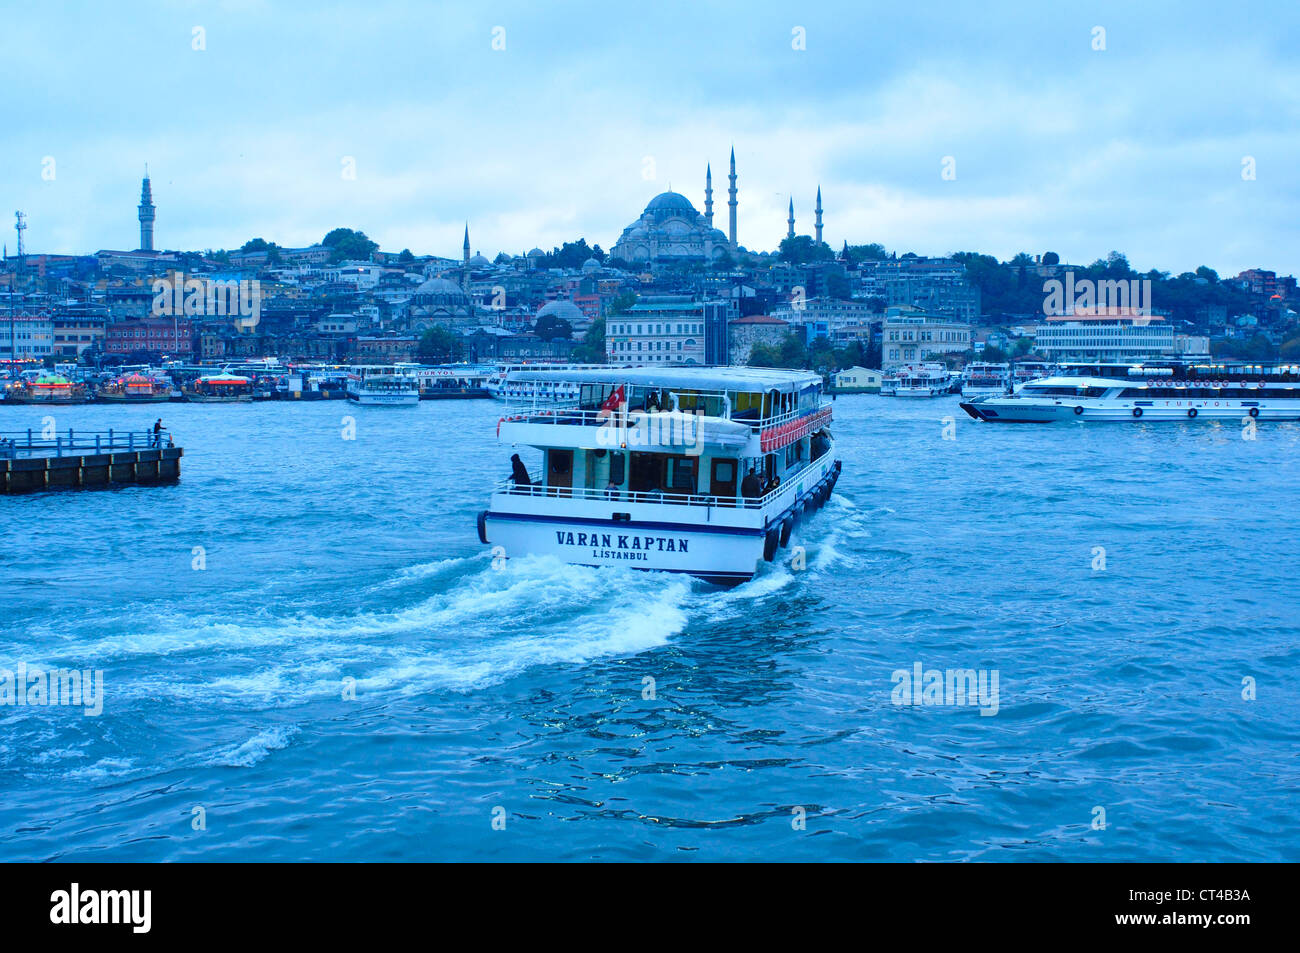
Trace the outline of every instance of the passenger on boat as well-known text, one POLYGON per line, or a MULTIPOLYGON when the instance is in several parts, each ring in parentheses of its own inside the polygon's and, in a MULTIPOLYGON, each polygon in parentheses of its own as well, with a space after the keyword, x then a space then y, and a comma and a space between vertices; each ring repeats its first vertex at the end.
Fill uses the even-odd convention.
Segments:
POLYGON ((523 463, 519 455, 517 453, 511 456, 512 470, 512 480, 516 486, 532 486, 532 482, 529 475, 526 467, 523 463))
POLYGON ((755 499, 761 496, 761 484, 754 468, 752 466, 746 475, 742 480, 741 489, 742 496, 747 499, 755 499))
POLYGON ((606 494, 608 499, 613 500, 618 500, 620 497, 620 491, 618 485, 611 479, 606 488, 606 494))

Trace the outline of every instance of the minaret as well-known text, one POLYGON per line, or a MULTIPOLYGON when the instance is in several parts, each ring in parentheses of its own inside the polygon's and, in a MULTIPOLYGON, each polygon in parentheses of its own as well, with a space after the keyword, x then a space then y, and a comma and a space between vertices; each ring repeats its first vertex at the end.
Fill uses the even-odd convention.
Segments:
POLYGON ((468 224, 466 221, 463 248, 462 289, 468 289, 469 283, 469 276, 470 242, 468 234, 468 224))
POLYGON ((706 165, 705 213, 706 225, 712 229, 713 223, 713 205, 711 177, 711 165, 706 165))
POLYGON ((821 244, 823 231, 821 191, 818 185, 815 211, 816 215, 815 224, 815 240, 817 244, 821 244))
POLYGON ((730 183, 728 192, 729 196, 729 239, 733 252, 738 247, 737 240, 737 195, 734 145, 731 150, 729 179, 730 183))
POLYGON ((788 225, 787 238, 794 238, 795 236, 794 226, 795 218, 794 220, 793 203, 792 198, 790 199, 789 210, 788 225))
POLYGON ((138 208, 138 215, 140 226, 140 249, 146 251, 154 251, 153 235, 156 210, 152 201, 150 180, 146 165, 146 172, 142 185, 142 193, 141 202, 138 208))

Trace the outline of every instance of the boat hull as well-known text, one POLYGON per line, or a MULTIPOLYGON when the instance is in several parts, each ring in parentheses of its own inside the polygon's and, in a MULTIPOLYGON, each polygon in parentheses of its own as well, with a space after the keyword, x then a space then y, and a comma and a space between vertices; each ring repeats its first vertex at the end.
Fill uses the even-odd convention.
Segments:
POLYGON ((488 544, 501 549, 506 558, 513 554, 550 555, 572 564, 596 567, 620 567, 688 574, 722 585, 737 585, 752 578, 763 559, 764 531, 727 528, 708 530, 689 524, 624 522, 488 512, 485 519, 488 544))
POLYGON ((407 394, 371 394, 348 392, 347 397, 348 401, 361 405, 374 406, 411 406, 418 405, 420 398, 419 394, 414 392, 407 394))
POLYGON ((987 398, 960 404, 972 418, 993 422, 1020 423, 1048 423, 1062 421, 1108 422, 1209 420, 1213 419, 1239 421, 1247 416, 1262 420, 1300 420, 1300 402, 1289 402, 1285 405, 1263 399, 1259 401, 1211 400, 1131 402, 1108 402, 1104 404, 1087 400, 1075 402, 1050 402, 1010 398, 987 398))

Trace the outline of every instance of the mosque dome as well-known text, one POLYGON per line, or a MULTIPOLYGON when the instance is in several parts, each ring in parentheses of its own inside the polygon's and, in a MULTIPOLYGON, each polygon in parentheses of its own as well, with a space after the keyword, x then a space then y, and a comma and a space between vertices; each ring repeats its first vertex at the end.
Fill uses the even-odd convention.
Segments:
POLYGON ((668 217, 662 213, 672 213, 693 218, 699 214, 690 201, 683 194, 668 191, 655 196, 644 209, 647 214, 655 213, 655 218, 668 217))
POLYGON ((593 257, 585 261, 582 267, 583 274, 591 274, 600 271, 603 266, 599 260, 593 257))
POLYGON ((492 263, 480 253, 471 257, 468 262, 471 267, 480 268, 489 267, 492 263))
POLYGON ((468 301, 468 297, 460 286, 454 282, 444 278, 435 277, 427 280, 415 289, 414 294, 417 300, 421 300, 429 303, 454 304, 460 304, 468 301))
POLYGON ((579 308, 569 300, 556 300, 548 303, 541 307, 535 316, 535 320, 548 315, 568 322, 572 327, 586 320, 585 316, 579 308))

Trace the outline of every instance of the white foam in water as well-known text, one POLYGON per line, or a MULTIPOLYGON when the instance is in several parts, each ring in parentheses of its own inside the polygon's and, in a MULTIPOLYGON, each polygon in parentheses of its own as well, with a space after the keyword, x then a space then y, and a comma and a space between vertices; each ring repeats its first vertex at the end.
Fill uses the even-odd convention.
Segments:
POLYGON ((263 760, 275 751, 285 748, 299 732, 299 727, 292 725, 271 727, 260 731, 251 738, 241 743, 219 751, 206 761, 206 765, 213 766, 250 767, 263 760))
POLYGON ((354 678, 358 695, 393 691, 409 694, 441 689, 469 690, 500 681, 530 667, 547 664, 580 664, 598 657, 633 654, 661 645, 684 628, 691 583, 683 577, 621 569, 599 570, 571 565, 550 557, 524 557, 498 570, 488 567, 456 581, 455 587, 400 610, 331 617, 268 618, 263 624, 217 623, 186 634, 165 633, 150 644, 135 646, 151 654, 181 644, 204 644, 212 658, 211 667, 221 671, 204 676, 199 658, 199 677, 163 678, 155 674, 118 687, 119 697, 167 696, 193 702, 216 701, 245 705, 254 700, 276 707, 340 695, 344 678, 354 678))

